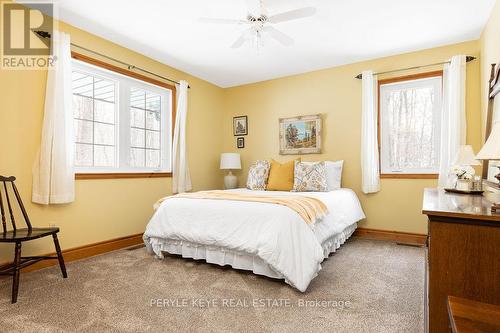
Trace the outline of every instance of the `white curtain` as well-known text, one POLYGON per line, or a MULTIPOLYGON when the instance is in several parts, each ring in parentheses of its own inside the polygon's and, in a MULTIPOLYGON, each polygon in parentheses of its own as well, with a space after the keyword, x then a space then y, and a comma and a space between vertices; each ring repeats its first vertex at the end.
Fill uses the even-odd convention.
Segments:
POLYGON ((55 31, 51 39, 53 52, 55 59, 53 67, 48 70, 45 98, 44 115, 40 149, 33 167, 33 186, 32 201, 41 204, 59 204, 73 202, 75 194, 74 185, 74 162, 73 143, 74 139, 73 132, 71 64, 70 35, 55 31))
POLYGON ((451 165, 460 146, 466 144, 466 124, 465 103, 466 59, 466 55, 457 55, 452 58, 449 64, 444 65, 443 80, 443 105, 441 121, 441 135, 440 151, 439 174, 438 187, 446 187, 451 185, 450 172, 451 165))
POLYGON ((192 188, 188 164, 186 152, 186 124, 188 101, 188 82, 181 80, 178 89, 176 119, 174 130, 173 152, 172 161, 172 167, 173 179, 172 183, 173 187, 173 193, 181 193, 192 190, 192 188))
POLYGON ((372 71, 364 71, 362 74, 362 109, 361 142, 361 159, 362 181, 362 190, 365 194, 378 192, 380 189, 379 158, 377 132, 377 80, 372 71))

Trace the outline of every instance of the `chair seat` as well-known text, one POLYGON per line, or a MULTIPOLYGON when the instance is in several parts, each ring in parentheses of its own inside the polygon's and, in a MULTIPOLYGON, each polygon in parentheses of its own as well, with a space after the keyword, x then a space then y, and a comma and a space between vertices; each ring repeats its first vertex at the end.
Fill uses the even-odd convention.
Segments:
POLYGON ((30 231, 28 228, 24 228, 15 230, 11 230, 0 234, 0 243, 10 243, 22 241, 27 241, 38 238, 47 236, 53 234, 59 233, 59 228, 55 227, 53 228, 32 228, 30 231))

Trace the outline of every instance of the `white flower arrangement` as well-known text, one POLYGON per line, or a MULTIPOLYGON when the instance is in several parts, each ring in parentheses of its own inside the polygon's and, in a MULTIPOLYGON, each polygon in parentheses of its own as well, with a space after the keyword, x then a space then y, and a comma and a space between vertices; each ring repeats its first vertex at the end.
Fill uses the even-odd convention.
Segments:
POLYGON ((451 173, 452 173, 457 176, 458 179, 465 180, 470 180, 474 177, 475 173, 475 169, 470 166, 453 166, 451 169, 451 173))

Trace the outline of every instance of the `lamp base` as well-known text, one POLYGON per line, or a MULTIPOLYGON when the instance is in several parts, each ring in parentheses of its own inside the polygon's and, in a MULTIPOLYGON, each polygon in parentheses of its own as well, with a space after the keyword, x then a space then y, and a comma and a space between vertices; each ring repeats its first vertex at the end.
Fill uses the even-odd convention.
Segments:
POLYGON ((224 178, 224 188, 227 189, 233 189, 237 188, 237 178, 235 175, 234 176, 230 170, 229 172, 224 178))

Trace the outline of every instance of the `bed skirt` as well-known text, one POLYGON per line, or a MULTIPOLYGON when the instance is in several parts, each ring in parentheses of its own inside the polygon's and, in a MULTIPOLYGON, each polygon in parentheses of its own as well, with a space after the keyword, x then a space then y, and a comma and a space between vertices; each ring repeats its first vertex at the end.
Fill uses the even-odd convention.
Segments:
MULTIPOLYGON (((171 254, 180 255, 184 258, 191 258, 197 260, 204 260, 208 263, 215 264, 222 266, 229 265, 236 269, 249 270, 256 274, 279 279, 286 279, 283 275, 275 271, 263 260, 257 256, 248 253, 235 251, 219 247, 208 246, 177 240, 168 239, 150 238, 149 242, 145 241, 148 250, 158 254, 164 252, 171 254)), ((342 232, 341 232, 324 241, 322 245, 325 259, 335 251, 353 234, 357 227, 357 222, 345 228, 342 232)))

